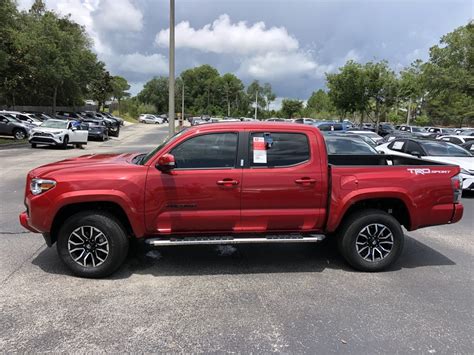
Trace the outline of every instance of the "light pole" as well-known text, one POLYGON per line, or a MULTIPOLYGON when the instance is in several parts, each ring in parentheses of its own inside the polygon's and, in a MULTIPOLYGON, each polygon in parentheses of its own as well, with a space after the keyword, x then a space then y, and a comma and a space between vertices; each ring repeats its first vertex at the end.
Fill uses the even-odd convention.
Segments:
POLYGON ((185 117, 184 113, 185 103, 184 96, 185 92, 184 87, 185 83, 184 82, 184 78, 182 81, 182 104, 181 119, 181 123, 184 124, 185 117))
POLYGON ((255 120, 257 120, 258 104, 258 89, 256 90, 255 105, 255 112, 254 116, 255 120))
POLYGON ((169 120, 169 135, 171 136, 175 134, 175 0, 170 0, 170 27, 169 50, 169 112, 168 116, 169 120))

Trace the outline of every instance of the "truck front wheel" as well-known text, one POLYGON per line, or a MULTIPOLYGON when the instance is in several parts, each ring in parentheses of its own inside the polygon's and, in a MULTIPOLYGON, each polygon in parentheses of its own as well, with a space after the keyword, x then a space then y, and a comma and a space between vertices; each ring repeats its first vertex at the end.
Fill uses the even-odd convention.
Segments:
POLYGON ((67 267, 75 274, 81 277, 92 278, 99 278, 108 276, 118 269, 126 258, 129 244, 126 231, 117 219, 111 214, 101 211, 84 211, 76 214, 68 218, 61 227, 58 234, 57 245, 58 254, 67 267))
POLYGON ((384 211, 371 209, 362 211, 349 216, 342 226, 339 235, 338 243, 340 252, 346 261, 353 267, 358 270, 369 272, 373 272, 380 271, 387 268, 395 262, 399 257, 403 249, 404 241, 404 235, 400 223, 392 216, 384 211))

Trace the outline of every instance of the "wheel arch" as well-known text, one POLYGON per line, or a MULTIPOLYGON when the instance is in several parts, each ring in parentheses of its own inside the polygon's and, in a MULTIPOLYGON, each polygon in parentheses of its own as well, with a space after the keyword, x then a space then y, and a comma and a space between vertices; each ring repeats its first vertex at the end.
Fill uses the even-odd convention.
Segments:
POLYGON ((68 204, 60 208, 55 215, 53 219, 49 235, 51 247, 57 240, 57 235, 62 225, 68 218, 77 213, 89 210, 94 211, 105 211, 116 217, 118 222, 125 228, 126 232, 129 237, 134 237, 135 235, 132 225, 128 216, 122 207, 118 203, 109 201, 96 201, 92 202, 81 202, 68 204))
POLYGON ((395 197, 388 197, 386 198, 368 198, 355 201, 347 206, 341 214, 338 220, 333 220, 331 224, 328 228, 330 232, 336 231, 339 227, 343 225, 345 220, 355 213, 364 210, 381 210, 391 215, 403 226, 410 231, 413 224, 413 220, 406 202, 399 198, 395 197))

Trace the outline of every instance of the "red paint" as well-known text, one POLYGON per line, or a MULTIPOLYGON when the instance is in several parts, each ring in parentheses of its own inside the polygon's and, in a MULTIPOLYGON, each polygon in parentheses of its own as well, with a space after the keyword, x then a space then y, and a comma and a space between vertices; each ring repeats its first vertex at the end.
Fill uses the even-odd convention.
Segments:
POLYGON ((459 173, 460 169, 454 166, 443 166, 443 170, 449 170, 449 174, 434 174, 416 175, 409 172, 406 166, 333 166, 330 173, 324 140, 319 130, 311 126, 280 123, 227 123, 197 126, 192 128, 157 152, 144 166, 131 163, 134 154, 112 155, 89 155, 45 165, 29 172, 26 185, 25 202, 29 212, 20 214, 20 223, 31 231, 45 233, 50 231, 54 218, 61 208, 71 204, 89 202, 111 202, 121 207, 129 219, 134 235, 138 238, 155 235, 210 233, 285 232, 332 232, 336 230, 348 209, 355 203, 368 199, 389 198, 400 199, 408 209, 410 221, 408 229, 413 230, 422 227, 460 221, 463 211, 462 205, 453 203, 452 177, 459 173), (168 153, 183 141, 195 135, 228 131, 233 132, 299 132, 307 135, 311 150, 311 159, 296 166, 277 168, 242 168, 238 161, 237 168, 184 170, 177 169, 159 170, 155 164, 171 166, 175 159, 168 153), (34 197, 29 191, 30 180, 35 177, 54 180, 58 183, 53 189, 34 197))

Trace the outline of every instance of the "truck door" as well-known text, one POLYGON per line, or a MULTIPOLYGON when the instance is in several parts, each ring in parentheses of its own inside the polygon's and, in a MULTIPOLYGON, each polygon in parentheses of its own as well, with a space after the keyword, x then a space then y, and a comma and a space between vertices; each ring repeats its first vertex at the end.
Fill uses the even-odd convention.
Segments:
POLYGON ((249 157, 243 172, 241 225, 243 231, 254 232, 279 231, 305 231, 316 230, 322 223, 326 208, 326 187, 322 185, 323 178, 322 173, 327 171, 327 167, 321 167, 320 152, 316 151, 317 144, 316 137, 310 132, 273 131, 269 132, 250 131, 248 137, 248 147, 249 157), (262 140, 265 145, 262 149, 262 140))
POLYGON ((175 168, 167 172, 162 172, 154 167, 150 168, 147 178, 145 207, 146 211, 146 223, 149 233, 165 233, 216 232, 228 233, 233 231, 240 222, 240 208, 242 168, 237 166, 238 138, 238 132, 225 132, 210 133, 193 136, 175 146, 168 152, 175 157, 175 168))

